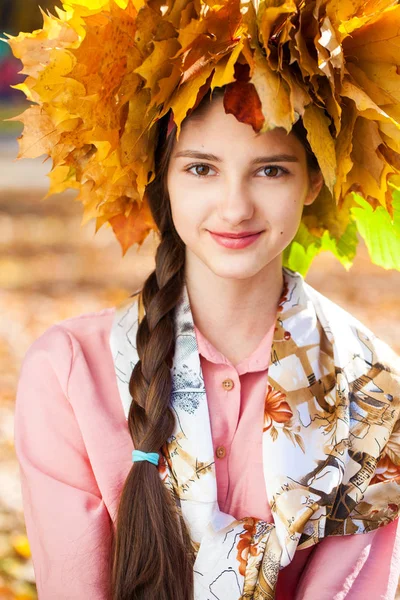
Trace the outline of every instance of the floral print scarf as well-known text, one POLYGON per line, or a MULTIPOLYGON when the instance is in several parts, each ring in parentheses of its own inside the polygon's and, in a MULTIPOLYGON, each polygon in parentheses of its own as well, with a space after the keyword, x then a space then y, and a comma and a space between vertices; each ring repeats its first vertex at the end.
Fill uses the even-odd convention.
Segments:
MULTIPOLYGON (((265 483, 273 518, 272 524, 254 517, 237 519, 219 509, 213 445, 206 393, 188 294, 185 286, 174 314, 176 345, 171 371, 172 377, 171 406, 176 418, 174 432, 165 445, 158 468, 160 476, 170 491, 189 530, 196 557, 194 565, 194 600, 274 599, 279 570, 291 563, 296 550, 314 545, 327 536, 366 533, 397 518, 400 510, 400 360, 394 352, 351 315, 309 286, 299 274, 283 268, 284 288, 277 314, 265 399, 262 446, 265 483)), ((126 418, 131 402, 128 386, 133 368, 138 360, 136 348, 136 332, 143 313, 140 292, 116 307, 110 338, 117 382, 126 418)))

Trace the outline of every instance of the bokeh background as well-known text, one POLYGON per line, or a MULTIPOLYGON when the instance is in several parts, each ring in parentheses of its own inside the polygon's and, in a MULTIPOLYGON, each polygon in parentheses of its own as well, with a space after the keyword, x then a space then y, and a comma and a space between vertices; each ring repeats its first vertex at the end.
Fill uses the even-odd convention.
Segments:
MULTIPOLYGON (((23 65, 12 56, 8 44, 0 42, 0 462, 0 600, 31 600, 36 598, 35 579, 24 522, 18 465, 13 447, 15 394, 21 362, 30 344, 49 326, 66 318, 112 306, 133 292, 154 267, 155 237, 151 235, 139 250, 131 248, 123 259, 120 248, 110 229, 104 227, 94 236, 94 221, 81 228, 82 205, 74 200, 77 193, 73 191, 46 198, 49 179, 45 176, 51 169, 50 158, 15 160, 18 150, 17 137, 21 134, 22 124, 3 120, 19 114, 28 106, 22 93, 9 87, 25 78, 17 73, 23 65)), ((400 353, 400 321, 399 316, 400 272, 383 270, 371 264, 366 247, 360 242, 358 257, 348 273, 332 255, 323 252, 315 261, 306 278, 309 283, 351 312, 400 353)), ((7 32, 14 35, 21 31, 32 31, 42 26, 42 17, 36 0, 0 0, 0 38, 7 32)), ((40 0, 42 10, 61 4, 55 0, 40 0)))

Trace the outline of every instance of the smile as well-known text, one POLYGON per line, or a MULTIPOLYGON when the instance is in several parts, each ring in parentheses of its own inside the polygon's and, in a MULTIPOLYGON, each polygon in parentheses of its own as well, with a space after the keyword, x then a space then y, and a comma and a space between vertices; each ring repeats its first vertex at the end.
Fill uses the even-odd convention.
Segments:
POLYGON ((210 234, 217 243, 225 247, 233 249, 241 249, 250 245, 256 241, 260 237, 263 232, 260 232, 256 234, 251 235, 238 238, 225 237, 211 232, 209 232, 210 234))

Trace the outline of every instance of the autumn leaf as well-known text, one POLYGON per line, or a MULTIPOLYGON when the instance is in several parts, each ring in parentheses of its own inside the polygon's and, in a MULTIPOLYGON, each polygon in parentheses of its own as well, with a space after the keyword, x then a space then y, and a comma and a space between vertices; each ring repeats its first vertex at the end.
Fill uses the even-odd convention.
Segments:
POLYGON ((399 28, 400 6, 396 3, 391 2, 392 6, 388 6, 385 10, 376 13, 371 23, 365 22, 369 26, 360 27, 349 35, 343 41, 343 46, 346 54, 351 54, 353 58, 353 62, 364 61, 371 61, 378 63, 397 64, 400 50, 400 35, 399 28))
POLYGON ((366 2, 363 0, 331 0, 327 4, 327 12, 332 22, 337 28, 340 33, 344 36, 350 35, 354 31, 372 22, 380 17, 381 12, 394 5, 396 3, 392 0, 374 0, 366 2))
POLYGON ((304 126, 307 130, 307 137, 321 169, 326 184, 330 191, 332 191, 336 178, 336 158, 334 142, 329 131, 329 120, 323 110, 313 104, 309 104, 305 109, 303 117, 304 126))
POLYGON ((353 148, 353 139, 355 123, 358 115, 354 101, 346 101, 343 112, 343 116, 341 120, 341 128, 335 144, 336 162, 336 181, 334 185, 334 195, 336 202, 342 204, 343 200, 342 190, 348 174, 351 170, 353 166, 353 162, 351 155, 353 148))
POLYGON ((76 176, 75 169, 67 165, 60 165, 54 169, 47 175, 50 180, 50 186, 48 191, 45 197, 49 196, 56 193, 61 193, 67 189, 72 188, 79 189, 79 184, 76 180, 76 176))
POLYGON ((133 71, 142 76, 146 83, 143 87, 151 89, 151 96, 154 97, 159 90, 159 86, 158 82, 167 76, 171 68, 169 59, 177 53, 180 48, 179 42, 174 38, 171 39, 158 41, 154 41, 154 50, 145 60, 142 64, 133 71))
POLYGON ((109 221, 118 240, 122 248, 122 256, 124 256, 130 246, 137 244, 141 246, 151 229, 155 229, 155 225, 149 208, 147 203, 143 203, 142 207, 138 207, 136 204, 132 206, 130 214, 127 216, 120 214, 110 218, 109 221))
POLYGON ((381 121, 391 123, 400 128, 400 125, 397 125, 396 121, 390 117, 390 115, 384 111, 376 104, 371 99, 365 92, 353 84, 349 81, 344 81, 342 87, 342 95, 351 99, 354 101, 357 108, 364 118, 369 118, 372 120, 381 121))
POLYGON ((239 121, 250 124, 256 132, 260 131, 264 123, 264 115, 263 117, 261 102, 253 84, 252 83, 238 82, 234 85, 228 85, 224 97, 224 105, 226 114, 234 114, 239 121))
POLYGON ((17 158, 34 158, 51 153, 52 149, 57 143, 60 138, 61 134, 50 118, 40 106, 31 106, 20 115, 9 119, 11 121, 20 120, 24 125, 24 129, 22 134, 18 137, 19 151, 17 158))
POLYGON ((32 78, 37 78, 50 62, 50 53, 53 48, 58 48, 73 47, 79 42, 79 37, 74 28, 70 26, 68 22, 59 20, 52 15, 48 15, 38 6, 43 18, 43 28, 37 30, 32 33, 25 33, 21 32, 18 36, 11 36, 7 34, 7 40, 15 57, 21 59, 23 63, 23 67, 20 73, 28 75, 32 78))
POLYGON ((240 39, 238 43, 235 44, 234 48, 230 54, 219 60, 215 67, 215 72, 212 81, 212 90, 216 87, 222 87, 231 83, 235 82, 235 67, 244 47, 244 39, 240 39))
POLYGON ((194 107, 197 98, 197 94, 199 90, 209 79, 215 68, 213 64, 210 63, 191 78, 176 89, 171 99, 168 103, 169 108, 172 108, 174 115, 174 121, 177 127, 176 137, 179 139, 181 129, 181 125, 189 110, 194 107))
POLYGON ((399 94, 400 100, 400 84, 395 65, 383 65, 374 63, 366 62, 358 65, 349 61, 346 65, 346 69, 351 76, 353 80, 357 85, 372 102, 379 106, 396 103, 396 99, 393 94, 399 94), (394 84, 394 89, 392 90, 388 83, 389 78, 394 84))
POLYGON ((269 5, 265 2, 261 3, 258 13, 259 27, 261 40, 266 52, 267 57, 271 57, 271 48, 269 45, 269 41, 272 35, 276 34, 277 30, 282 41, 289 39, 288 35, 291 29, 294 25, 286 17, 297 13, 297 7, 294 0, 287 0, 277 5, 269 5), (285 31, 285 29, 289 29, 289 31, 285 31))
POLYGON ((387 208, 386 194, 388 187, 388 176, 396 170, 388 164, 379 150, 382 140, 377 123, 358 116, 354 127, 353 140, 353 148, 351 154, 351 158, 353 165, 343 186, 346 194, 350 191, 356 191, 362 194, 366 199, 370 198, 372 203, 376 202, 387 208))

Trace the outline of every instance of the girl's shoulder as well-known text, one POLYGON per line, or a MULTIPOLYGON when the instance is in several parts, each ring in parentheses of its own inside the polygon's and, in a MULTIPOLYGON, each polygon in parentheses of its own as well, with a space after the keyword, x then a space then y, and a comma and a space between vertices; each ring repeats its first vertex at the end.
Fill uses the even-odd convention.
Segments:
POLYGON ((309 311, 309 307, 313 307, 312 313, 314 311, 329 337, 336 334, 343 335, 351 330, 357 330, 372 338, 376 337, 373 331, 364 323, 342 306, 334 301, 328 296, 322 293, 305 281, 304 276, 298 272, 285 268, 284 269, 285 278, 287 286, 286 299, 293 306, 300 306, 309 311))
POLYGON ((110 334, 113 325, 121 316, 135 308, 136 304, 141 305, 140 301, 138 302, 141 290, 141 287, 131 295, 115 305, 103 308, 96 311, 89 311, 75 315, 58 321, 48 326, 32 343, 28 351, 39 346, 43 347, 47 344, 52 345, 56 339, 67 337, 82 344, 95 344, 98 339, 110 334))
POLYGON ((49 369, 55 373, 62 386, 66 391, 75 363, 83 360, 91 365, 104 364, 105 359, 110 359, 109 338, 116 307, 112 306, 95 311, 88 311, 56 322, 47 327, 44 331, 29 344, 22 359, 20 376, 31 369, 30 365, 36 365, 43 375, 49 369))
POLYGON ((351 325, 365 331, 373 336, 375 335, 369 327, 355 316, 355 315, 333 300, 328 296, 324 294, 304 281, 303 283, 304 289, 306 293, 312 301, 317 310, 325 314, 327 318, 347 325, 351 325))
POLYGON ((84 344, 86 342, 95 343, 95 340, 104 335, 110 327, 116 310, 116 306, 112 306, 95 311, 90 311, 82 313, 57 321, 46 328, 33 342, 31 346, 39 346, 43 347, 47 344, 52 345, 57 339, 68 338, 72 341, 75 340, 84 344))
POLYGON ((349 357, 358 353, 365 356, 368 354, 374 355, 375 359, 389 367, 400 375, 400 356, 388 343, 381 338, 368 326, 353 314, 320 292, 304 281, 303 284, 305 292, 313 304, 316 313, 328 337, 336 346, 339 350, 342 356, 348 355, 349 357))
POLYGON ((78 314, 68 318, 59 321, 50 326, 48 330, 49 331, 53 328, 59 328, 67 332, 71 335, 83 341, 89 336, 103 335, 106 330, 110 327, 117 308, 116 306, 111 306, 95 311, 90 311, 78 314))

